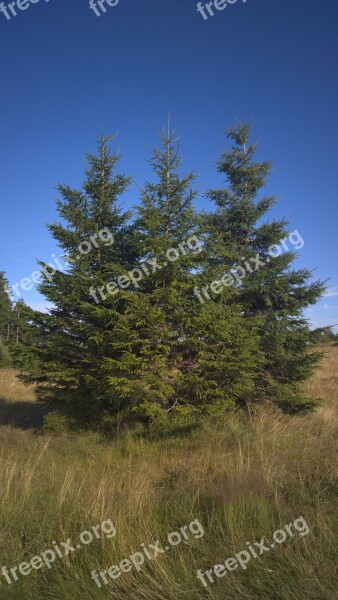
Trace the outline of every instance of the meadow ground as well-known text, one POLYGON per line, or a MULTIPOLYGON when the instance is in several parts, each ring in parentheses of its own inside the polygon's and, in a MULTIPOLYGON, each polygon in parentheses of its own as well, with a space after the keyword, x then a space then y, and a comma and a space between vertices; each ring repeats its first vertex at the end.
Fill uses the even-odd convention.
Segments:
POLYGON ((288 417, 268 407, 260 407, 248 417, 240 413, 227 415, 223 422, 208 422, 202 430, 160 439, 146 438, 136 432, 125 432, 117 438, 90 433, 70 433, 54 436, 35 432, 44 412, 35 404, 34 390, 19 383, 12 370, 0 370, 0 567, 12 568, 52 548, 70 539, 76 547, 81 532, 110 519, 116 528, 116 536, 98 535, 89 543, 61 558, 57 556, 50 569, 45 566, 25 575, 18 572, 10 584, 0 572, 0 600, 106 600, 110 599, 151 600, 333 600, 337 598, 338 584, 335 573, 334 534, 337 530, 337 495, 336 460, 338 377, 338 344, 325 346, 325 357, 316 374, 306 386, 308 394, 325 399, 316 413, 301 417, 288 417), (196 575, 198 569, 206 570, 247 548, 247 541, 271 540, 273 532, 294 521, 302 516, 310 528, 307 535, 294 535, 248 563, 245 569, 238 567, 205 588, 196 575), (159 540, 164 547, 168 534, 196 520, 203 525, 204 536, 190 535, 165 553, 144 562, 140 572, 133 568, 98 588, 90 575, 93 570, 102 571, 141 550, 159 540))

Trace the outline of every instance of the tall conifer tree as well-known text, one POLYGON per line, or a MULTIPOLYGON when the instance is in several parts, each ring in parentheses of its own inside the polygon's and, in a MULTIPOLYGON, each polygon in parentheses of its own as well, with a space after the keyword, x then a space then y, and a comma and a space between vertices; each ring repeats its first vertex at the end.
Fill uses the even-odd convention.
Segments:
POLYGON ((250 144, 251 125, 240 123, 228 131, 228 137, 234 145, 223 153, 218 163, 218 172, 226 178, 227 187, 209 191, 208 196, 216 205, 216 212, 205 217, 205 226, 209 233, 208 242, 210 253, 210 265, 239 272, 234 286, 235 294, 233 300, 243 308, 243 317, 256 325, 260 333, 260 351, 264 357, 264 364, 255 393, 260 397, 265 393, 276 400, 278 404, 293 411, 309 405, 308 400, 301 397, 298 384, 308 377, 317 361, 318 353, 309 353, 309 347, 318 340, 318 332, 310 332, 309 323, 304 317, 304 309, 318 301, 326 288, 321 282, 311 282, 312 274, 308 269, 295 269, 291 266, 295 258, 295 245, 300 246, 303 242, 299 233, 294 233, 293 237, 289 238, 288 222, 284 220, 263 221, 266 215, 276 202, 274 197, 258 197, 264 187, 271 167, 269 162, 255 162, 256 144, 250 144))
POLYGON ((124 327, 115 332, 115 343, 122 352, 118 359, 108 361, 120 371, 120 376, 110 378, 117 397, 131 399, 133 412, 150 418, 174 410, 179 412, 222 411, 252 387, 257 364, 255 334, 247 328, 237 306, 229 306, 221 311, 216 304, 202 305, 193 292, 197 275, 203 268, 203 243, 199 221, 193 207, 196 192, 192 187, 195 176, 191 173, 180 175, 181 160, 178 141, 170 127, 160 135, 160 146, 154 149, 150 162, 156 181, 144 185, 134 233, 143 266, 156 259, 157 268, 147 276, 143 276, 129 299, 130 304, 125 314, 124 327))
POLYGON ((259 197, 271 165, 254 161, 255 146, 249 143, 250 125, 240 124, 228 132, 234 146, 222 155, 218 165, 219 172, 226 177, 227 187, 210 191, 208 197, 216 204, 216 211, 197 215, 193 205, 196 196, 193 173, 182 175, 178 140, 170 127, 161 134, 160 146, 154 149, 150 162, 155 179, 144 186, 134 222, 119 207, 119 199, 128 186, 130 179, 116 172, 118 156, 109 152, 109 138, 102 137, 97 156, 88 155, 89 166, 83 188, 77 191, 65 185, 59 185, 60 200, 57 205, 61 221, 48 227, 68 258, 68 270, 56 270, 41 262, 44 277, 39 289, 53 306, 48 315, 23 308, 27 323, 22 336, 21 368, 29 381, 36 381, 43 392, 48 391, 51 405, 60 407, 86 422, 98 422, 105 413, 126 418, 133 416, 149 419, 173 412, 203 413, 220 412, 236 403, 268 396, 292 411, 309 404, 298 394, 298 384, 308 376, 318 357, 308 350, 318 338, 309 328, 302 311, 322 295, 324 285, 310 282, 311 271, 291 268, 295 255, 292 246, 272 257, 271 248, 277 248, 288 236, 287 221, 262 222, 275 202, 275 198, 259 197))
POLYGON ((8 366, 10 363, 9 345, 13 335, 13 312, 12 303, 8 291, 8 284, 4 272, 0 272, 0 367, 8 366))
POLYGON ((47 226, 65 254, 68 265, 66 271, 53 269, 47 264, 40 262, 44 279, 38 288, 53 306, 48 315, 36 312, 31 316, 37 333, 36 343, 31 345, 31 351, 38 360, 34 369, 27 367, 29 380, 38 382, 43 393, 48 387, 51 405, 68 411, 83 421, 95 422, 105 410, 110 410, 115 404, 102 368, 107 357, 113 356, 111 345, 114 330, 123 311, 123 294, 100 295, 99 289, 105 289, 107 282, 125 272, 133 261, 128 241, 130 233, 129 213, 122 212, 118 202, 130 183, 130 178, 116 172, 119 156, 110 153, 109 146, 110 138, 103 136, 98 144, 98 155, 87 155, 89 165, 82 189, 78 190, 59 184, 58 189, 61 199, 56 202, 61 221, 47 226))

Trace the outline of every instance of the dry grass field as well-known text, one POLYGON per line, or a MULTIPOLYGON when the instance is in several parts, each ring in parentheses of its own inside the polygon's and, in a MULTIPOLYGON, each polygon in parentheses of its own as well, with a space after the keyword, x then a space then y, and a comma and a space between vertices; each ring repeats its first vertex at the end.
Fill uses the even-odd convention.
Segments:
POLYGON ((329 345, 322 347, 321 350, 324 354, 320 367, 312 378, 304 387, 308 395, 311 396, 323 398, 324 401, 318 410, 318 415, 329 423, 337 423, 338 419, 338 342, 334 342, 329 345))
POLYGON ((223 422, 207 422, 202 430, 159 439, 146 437, 137 431, 124 432, 117 438, 90 433, 67 433, 55 437, 37 431, 44 412, 35 404, 34 390, 20 384, 11 370, 0 370, 0 600, 184 600, 223 599, 234 600, 333 600, 337 598, 338 583, 335 574, 334 533, 337 529, 337 499, 336 458, 338 379, 338 345, 325 345, 325 355, 320 368, 306 387, 307 394, 324 398, 322 405, 315 413, 300 417, 290 417, 265 406, 255 410, 249 419, 240 413, 227 414, 223 422), (239 568, 205 588, 196 576, 197 569, 205 571, 246 548, 246 542, 271 538, 272 533, 302 515, 310 529, 308 535, 288 539, 260 557, 251 560, 246 569, 239 568), (148 546, 158 540, 164 545, 168 533, 176 530, 198 518, 205 532, 201 538, 190 537, 164 554, 145 562, 140 573, 134 569, 98 588, 90 576, 92 570, 106 570, 140 549, 142 542, 148 546), (52 542, 77 541, 81 532, 110 518, 116 527, 116 536, 109 539, 103 536, 62 558, 57 557, 49 569, 45 566, 9 584, 1 573, 1 567, 13 568, 52 547, 52 542))

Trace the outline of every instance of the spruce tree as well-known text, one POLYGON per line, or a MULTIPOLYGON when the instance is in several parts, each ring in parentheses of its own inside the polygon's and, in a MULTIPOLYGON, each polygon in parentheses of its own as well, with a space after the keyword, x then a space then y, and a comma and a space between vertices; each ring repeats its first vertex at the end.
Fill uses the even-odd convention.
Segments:
POLYGON ((260 338, 259 351, 264 360, 256 386, 255 397, 261 397, 265 394, 290 411, 308 407, 311 403, 308 399, 302 398, 298 385, 309 376, 318 360, 319 354, 308 350, 318 339, 318 332, 312 332, 303 310, 318 300, 326 288, 322 282, 312 282, 312 272, 307 269, 293 269, 292 264, 296 255, 295 246, 304 243, 298 231, 290 235, 289 224, 286 220, 273 220, 268 222, 264 219, 275 203, 275 198, 261 195, 271 168, 270 162, 257 162, 255 158, 256 144, 250 144, 251 124, 239 123, 228 131, 227 135, 233 145, 221 155, 218 165, 218 171, 226 180, 227 186, 209 191, 208 198, 215 203, 216 211, 207 215, 204 220, 204 225, 208 233, 209 265, 210 274, 221 267, 225 271, 231 271, 236 276, 233 286, 233 301, 242 307, 244 319, 258 329, 260 338))
POLYGON ((288 235, 287 221, 262 222, 263 218, 275 202, 274 198, 258 197, 270 169, 270 164, 254 162, 255 146, 249 144, 250 125, 239 125, 228 132, 235 145, 221 156, 217 170, 227 178, 227 187, 209 192, 208 196, 216 205, 215 212, 199 215, 194 210, 194 174, 182 175, 178 140, 169 128, 161 134, 160 146, 154 149, 150 162, 154 179, 143 187, 135 221, 119 207, 119 201, 131 179, 116 172, 119 156, 109 152, 109 138, 102 137, 97 156, 89 155, 85 181, 80 191, 60 184, 57 207, 61 220, 48 227, 67 257, 68 267, 65 271, 40 262, 44 278, 39 289, 53 306, 48 315, 23 307, 17 312, 25 315, 26 326, 17 340, 21 349, 18 359, 26 380, 36 382, 50 405, 68 412, 80 420, 94 424, 106 414, 130 419, 133 415, 147 420, 174 412, 181 414, 221 412, 236 403, 264 397, 272 398, 291 411, 309 404, 299 397, 298 386, 310 373, 318 357, 308 349, 318 339, 303 316, 304 308, 317 301, 324 289, 323 283, 310 283, 311 271, 292 269, 294 250, 283 245, 288 235), (283 252, 271 253, 282 244, 283 252))
POLYGON ((8 291, 8 284, 4 272, 0 272, 0 367, 10 366, 11 361, 9 349, 9 345, 13 335, 13 314, 12 303, 8 291))
POLYGON ((108 281, 124 273, 133 262, 130 238, 129 213, 122 211, 118 201, 129 185, 131 179, 117 172, 118 154, 111 154, 109 147, 110 138, 103 136, 98 144, 98 155, 87 155, 88 166, 83 187, 78 190, 63 184, 58 185, 60 197, 56 205, 61 221, 47 226, 65 254, 63 258, 68 264, 66 269, 57 269, 41 261, 42 279, 39 290, 54 307, 46 314, 34 310, 29 319, 35 331, 35 341, 24 345, 22 356, 22 368, 26 374, 26 380, 38 382, 39 392, 51 406, 67 412, 83 422, 96 423, 105 411, 114 410, 115 401, 103 369, 106 358, 115 356, 112 346, 114 331, 124 310, 123 293, 115 294, 104 293, 108 281))
POLYGON ((115 331, 115 347, 122 352, 116 360, 109 359, 108 363, 119 371, 119 375, 110 378, 114 393, 125 405, 128 411, 148 419, 174 412, 180 414, 221 411, 230 406, 253 386, 257 363, 255 334, 244 323, 239 306, 229 306, 220 310, 216 304, 207 305, 199 302, 194 291, 198 274, 203 268, 203 239, 200 221, 192 205, 197 193, 193 188, 194 177, 192 173, 180 175, 181 160, 178 140, 169 127, 160 134, 160 146, 154 149, 150 162, 155 179, 143 187, 135 228, 135 236, 141 267, 149 270, 149 275, 143 274, 128 299, 129 304, 124 316, 123 327, 115 331), (154 272, 149 263, 157 265, 154 272))

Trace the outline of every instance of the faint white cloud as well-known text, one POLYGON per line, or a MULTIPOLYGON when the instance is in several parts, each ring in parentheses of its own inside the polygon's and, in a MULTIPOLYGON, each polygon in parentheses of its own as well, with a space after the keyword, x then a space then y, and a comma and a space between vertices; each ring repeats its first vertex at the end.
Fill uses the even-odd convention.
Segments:
POLYGON ((337 297, 338 295, 338 286, 333 286, 329 288, 324 295, 324 297, 328 298, 331 297, 337 297))
POLYGON ((324 303, 324 309, 328 312, 334 311, 338 310, 338 306, 336 305, 330 305, 326 303, 325 305, 324 303))
POLYGON ((317 328, 328 327, 332 327, 333 331, 338 334, 338 326, 337 319, 329 318, 324 319, 326 320, 312 320, 311 323, 311 328, 315 329, 317 328))
POLYGON ((338 315, 337 313, 338 309, 338 305, 331 305, 328 303, 322 303, 312 308, 306 308, 304 315, 308 318, 311 328, 319 328, 324 327, 331 326, 335 332, 338 332, 338 315))

